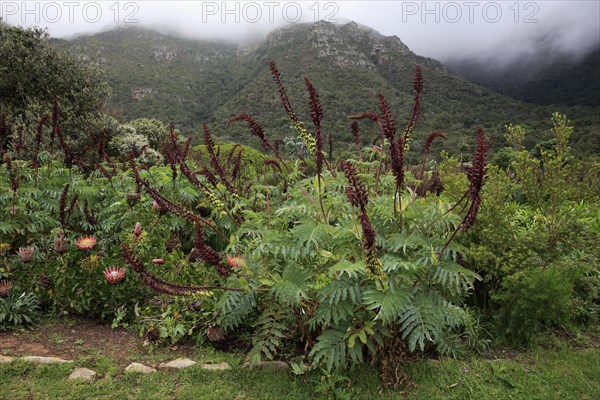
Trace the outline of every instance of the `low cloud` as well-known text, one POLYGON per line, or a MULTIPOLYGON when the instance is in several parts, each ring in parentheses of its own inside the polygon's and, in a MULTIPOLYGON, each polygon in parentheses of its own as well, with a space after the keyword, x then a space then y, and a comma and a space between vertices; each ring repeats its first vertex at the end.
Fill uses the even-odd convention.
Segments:
POLYGON ((0 3, 0 15, 6 22, 19 25, 47 27, 53 36, 66 38, 82 34, 90 34, 120 26, 140 26, 190 38, 217 39, 246 43, 262 39, 272 30, 287 24, 325 20, 340 23, 352 20, 375 29, 386 35, 396 35, 417 54, 442 60, 467 59, 493 60, 497 66, 509 65, 516 59, 538 55, 567 54, 577 57, 600 43, 600 1, 524 1, 520 2, 492 1, 319 1, 314 2, 242 1, 123 1, 119 2, 89 1, 2 1, 0 3))

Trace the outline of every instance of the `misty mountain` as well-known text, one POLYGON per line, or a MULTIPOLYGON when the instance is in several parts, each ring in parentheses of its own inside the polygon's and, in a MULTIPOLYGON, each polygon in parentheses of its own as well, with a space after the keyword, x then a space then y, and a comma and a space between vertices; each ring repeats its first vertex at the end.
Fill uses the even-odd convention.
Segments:
POLYGON ((446 62, 450 69, 470 80, 504 95, 527 102, 543 105, 589 106, 594 107, 600 106, 600 45, 582 56, 566 55, 556 55, 552 56, 543 52, 537 53, 534 58, 521 58, 499 67, 494 68, 495 62, 489 59, 481 60, 462 59, 458 60, 450 60, 446 62))
MULTIPOLYGON (((524 123, 529 129, 528 146, 549 138, 551 109, 514 100, 466 80, 437 61, 416 55, 396 36, 389 37, 355 23, 336 25, 323 21, 312 24, 298 24, 272 31, 262 43, 247 47, 221 42, 185 39, 138 28, 119 29, 56 43, 101 67, 113 89, 112 107, 120 112, 123 120, 152 116, 164 121, 173 120, 184 133, 198 133, 202 122, 208 122, 212 130, 223 139, 254 145, 259 145, 243 126, 227 126, 226 122, 232 114, 252 113, 266 129, 272 140, 294 136, 266 65, 271 58, 277 63, 295 110, 309 126, 308 101, 303 77, 308 75, 318 89, 325 112, 324 130, 326 135, 331 134, 337 146, 347 150, 351 142, 348 115, 378 109, 377 93, 384 93, 392 106, 401 128, 412 110, 412 82, 416 65, 422 65, 425 81, 425 92, 422 118, 415 133, 417 140, 434 130, 441 130, 448 134, 449 140, 439 145, 452 152, 469 152, 477 128, 481 126, 494 138, 497 147, 503 144, 504 125, 508 123, 524 123)), ((583 124, 574 137, 576 145, 589 151, 597 151, 591 124, 583 124)), ((377 136, 374 127, 364 123, 365 141, 377 136)))

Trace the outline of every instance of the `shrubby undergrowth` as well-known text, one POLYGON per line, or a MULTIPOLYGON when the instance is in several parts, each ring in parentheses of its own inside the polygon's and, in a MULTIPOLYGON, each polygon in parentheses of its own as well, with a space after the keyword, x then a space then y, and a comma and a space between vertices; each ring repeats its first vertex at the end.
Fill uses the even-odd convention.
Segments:
POLYGON ((153 343, 174 343, 187 337, 219 346, 238 337, 249 338, 248 360, 289 359, 295 373, 321 368, 330 373, 367 361, 379 365, 385 384, 397 386, 410 384, 401 367, 418 350, 457 357, 470 350, 486 351, 489 335, 521 344, 545 328, 597 323, 600 292, 597 243, 600 232, 597 165, 584 164, 572 157, 567 146, 571 130, 565 116, 553 115, 555 146, 536 155, 522 149, 523 131, 518 127, 507 127, 514 149, 506 151, 505 169, 487 165, 488 142, 481 129, 477 134, 473 158, 468 166, 448 157, 438 170, 428 157, 432 141, 445 139, 445 133, 433 132, 427 139, 421 165, 408 167, 405 161, 421 109, 424 82, 418 67, 414 84, 414 107, 405 127, 400 130, 383 94, 379 96, 379 111, 353 115, 349 135, 357 144, 357 156, 347 160, 334 160, 334 143, 326 140, 321 123, 325 110, 311 81, 305 78, 313 128, 309 129, 295 112, 274 62, 269 65, 284 107, 304 152, 287 158, 251 114, 239 114, 228 122, 246 125, 262 144, 264 153, 236 144, 216 145, 208 126, 204 126, 202 146, 180 136, 172 122, 159 137, 159 121, 144 120, 119 127, 130 134, 107 143, 107 135, 99 134, 96 148, 84 154, 75 152, 62 136, 59 103, 35 136, 24 143, 1 118, 0 211, 0 244, 3 258, 0 267, 0 308, 24 315, 19 319, 0 316, 2 327, 28 321, 38 305, 44 312, 78 314, 108 319, 115 326, 135 325, 153 343), (379 130, 372 147, 360 148, 361 127, 371 123, 379 130), (15 296, 20 292, 29 300, 16 307, 15 296), (22 142, 33 148, 21 153, 22 142))
MULTIPOLYGON (((497 335, 511 342, 521 344, 527 342, 536 334, 551 327, 559 326, 569 329, 592 323, 598 323, 600 294, 600 255, 597 244, 600 240, 600 165, 596 162, 583 162, 572 156, 568 143, 572 128, 564 115, 553 114, 553 147, 546 150, 527 152, 522 145, 526 132, 519 126, 508 126, 506 138, 514 146, 507 150, 513 160, 503 169, 493 166, 488 170, 488 182, 483 191, 484 201, 478 223, 462 242, 471 248, 468 266, 483 277, 470 300, 495 323, 497 335)), ((454 180, 450 173, 441 180, 454 180)))

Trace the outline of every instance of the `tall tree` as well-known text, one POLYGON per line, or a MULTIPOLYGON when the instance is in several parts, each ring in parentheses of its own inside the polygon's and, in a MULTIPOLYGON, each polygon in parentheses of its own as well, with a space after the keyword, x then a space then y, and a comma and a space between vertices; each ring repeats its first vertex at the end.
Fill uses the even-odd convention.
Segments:
MULTIPOLYGON (((102 111, 110 95, 110 88, 104 80, 99 70, 76 55, 55 48, 47 31, 39 28, 26 28, 10 26, 0 21, 0 115, 4 115, 9 126, 18 126, 24 135, 24 140, 30 140, 39 121, 46 115, 50 115, 55 101, 59 104, 59 119, 63 132, 70 142, 81 146, 90 140, 85 137, 103 117, 102 111)), ((12 129, 13 136, 16 131, 12 129)))

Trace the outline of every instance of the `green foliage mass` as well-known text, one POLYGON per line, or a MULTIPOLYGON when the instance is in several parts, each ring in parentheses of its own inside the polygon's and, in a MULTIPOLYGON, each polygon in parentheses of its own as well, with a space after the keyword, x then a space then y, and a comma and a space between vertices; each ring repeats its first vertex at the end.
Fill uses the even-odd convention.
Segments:
MULTIPOLYGON (((404 192, 399 211, 395 211, 393 195, 394 181, 391 175, 382 176, 377 192, 370 186, 369 195, 372 199, 368 212, 376 232, 381 271, 374 272, 371 260, 361 243, 364 238, 359 220, 361 213, 350 205, 346 197, 346 181, 342 175, 326 173, 321 177, 295 178, 302 175, 297 165, 286 174, 291 181, 284 192, 281 185, 250 188, 257 193, 240 200, 245 205, 244 222, 232 237, 227 252, 234 253, 243 247, 244 261, 228 281, 228 286, 243 288, 245 292, 226 292, 217 303, 219 325, 230 332, 249 324, 254 328, 253 347, 248 356, 249 360, 274 359, 295 341, 313 347, 309 352, 297 360, 294 368, 299 372, 322 365, 329 371, 347 367, 352 364, 365 362, 365 353, 375 354, 393 337, 404 339, 409 352, 433 347, 442 354, 459 355, 463 350, 459 335, 468 318, 461 304, 477 275, 459 265, 455 259, 457 252, 466 250, 451 244, 449 252, 440 257, 439 253, 461 220, 456 214, 448 213, 451 205, 436 198, 421 199, 409 192, 404 192), (262 195, 268 203, 250 211, 250 199, 262 195), (324 207, 316 206, 321 200, 324 207)), ((359 164, 363 172, 361 179, 372 180, 374 163, 359 164)))
MULTIPOLYGON (((471 249, 470 267, 482 276, 483 281, 478 283, 472 301, 483 311, 495 319, 497 332, 510 341, 518 343, 527 342, 537 333, 551 326, 573 327, 577 324, 597 323, 600 303, 600 255, 597 244, 600 240, 600 233, 598 229, 600 202, 597 160, 583 161, 573 158, 568 142, 574 129, 564 115, 556 113, 553 117, 553 139, 548 145, 529 152, 523 149, 522 142, 526 134, 520 126, 508 126, 507 139, 514 147, 505 151, 511 157, 501 162, 505 169, 491 167, 488 172, 489 178, 484 191, 484 198, 479 223, 465 242, 471 249)), ((444 180, 449 191, 458 193, 460 185, 450 174, 446 174, 444 180)))
POLYGON ((21 292, 15 291, 5 298, 0 298, 0 330, 10 329, 20 327, 27 327, 35 323, 38 317, 38 313, 39 305, 38 300, 33 293, 21 292))
MULTIPOLYGON (((157 258, 165 259, 164 266, 153 266, 164 278, 183 283, 217 279, 215 273, 208 273, 201 264, 189 262, 183 252, 190 250, 192 229, 174 215, 162 215, 152 207, 152 199, 144 195, 136 195, 134 180, 128 172, 121 172, 110 180, 99 172, 83 173, 76 168, 68 169, 56 161, 51 161, 34 171, 29 162, 15 161, 13 165, 18 165, 18 189, 13 193, 5 164, 0 165, 0 242, 11 250, 0 269, 3 277, 36 294, 45 308, 60 313, 74 313, 111 319, 125 312, 124 321, 132 320, 135 303, 144 303, 152 293, 131 270, 127 271, 124 281, 113 286, 104 278, 104 270, 113 267, 124 268, 119 245, 124 242, 134 245, 152 267, 151 260, 157 258), (77 239, 92 235, 98 243, 90 252, 76 248, 77 239), (24 262, 19 258, 18 249, 27 246, 35 246, 33 262, 24 262), (66 182, 70 187, 66 200, 66 224, 61 224, 61 198, 66 182), (68 251, 58 254, 54 242, 61 232, 65 233, 68 251), (141 224, 143 232, 138 239, 131 234, 137 222, 141 224), (169 251, 166 242, 176 240, 179 244, 169 251)), ((190 196, 190 186, 183 183, 174 187, 171 183, 171 170, 167 167, 152 167, 147 173, 152 175, 156 185, 182 203, 191 207, 200 200, 197 194, 190 196)))
POLYGON ((65 49, 60 49, 53 45, 47 32, 38 28, 23 28, 10 26, 0 23, 0 93, 0 114, 6 117, 14 142, 20 129, 26 144, 32 143, 38 123, 44 116, 52 114, 52 105, 56 100, 60 106, 60 122, 65 135, 80 148, 90 143, 88 136, 100 125, 102 108, 110 96, 110 87, 105 81, 103 73, 97 68, 83 61, 65 49))

